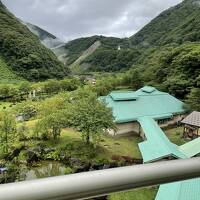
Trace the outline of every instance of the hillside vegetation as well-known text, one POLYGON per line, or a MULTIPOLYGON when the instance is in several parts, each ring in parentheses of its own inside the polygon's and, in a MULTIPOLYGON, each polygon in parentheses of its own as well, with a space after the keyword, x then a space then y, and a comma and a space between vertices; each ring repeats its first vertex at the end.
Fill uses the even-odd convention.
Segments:
POLYGON ((67 70, 65 69, 63 64, 58 61, 56 57, 51 51, 41 44, 37 37, 28 30, 28 28, 21 23, 6 9, 2 3, 0 3, 0 55, 16 74, 25 78, 29 80, 38 80, 52 78, 61 78, 67 74, 67 70))
POLYGON ((4 62, 2 58, 0 58, 0 82, 4 82, 16 80, 20 80, 20 78, 10 70, 6 63, 4 62))
MULTIPOLYGON (((196 0, 186 0, 181 3, 163 12, 148 24, 140 31, 136 34, 127 39, 110 38, 95 36, 88 38, 83 38, 72 41, 65 46, 69 51, 69 63, 74 62, 75 58, 81 55, 82 51, 87 48, 98 39, 103 45, 99 48, 91 55, 81 62, 82 66, 88 65, 87 71, 104 71, 108 72, 125 70, 133 66, 136 67, 140 65, 145 65, 145 69, 152 68, 151 63, 152 62, 157 65, 152 71, 156 71, 158 64, 162 69, 162 62, 158 58, 160 54, 160 48, 163 48, 162 52, 170 46, 170 50, 173 50, 180 45, 186 45, 181 48, 187 48, 186 52, 198 51, 197 45, 199 45, 200 37, 200 3, 196 0), (190 43, 188 49, 186 46, 189 41, 190 43), (119 45, 121 50, 119 52, 118 50, 119 45), (155 60, 153 61, 152 56, 155 60)), ((191 71, 193 66, 189 65, 190 70, 184 72, 186 76, 191 75, 187 72, 191 71)), ((173 73, 168 69, 171 73, 166 76, 170 76, 174 73, 180 73, 175 69, 173 73)), ((174 64, 173 67, 181 68, 174 64)), ((196 74, 191 77, 196 79, 196 74)), ((198 56, 193 53, 193 57, 198 56)), ((176 55, 174 53, 174 59, 176 59, 176 55)), ((196 65, 198 65, 196 58, 196 65)), ((198 71, 195 70, 197 75, 198 71)), ((184 70, 184 67, 180 70, 184 70)))
POLYGON ((142 46, 144 47, 159 46, 171 43, 181 44, 187 41, 191 41, 192 42, 196 41, 200 41, 200 36, 199 32, 200 24, 200 4, 198 0, 186 0, 176 6, 169 9, 163 12, 157 17, 148 24, 140 31, 136 34, 130 38, 130 40, 133 46, 142 46))

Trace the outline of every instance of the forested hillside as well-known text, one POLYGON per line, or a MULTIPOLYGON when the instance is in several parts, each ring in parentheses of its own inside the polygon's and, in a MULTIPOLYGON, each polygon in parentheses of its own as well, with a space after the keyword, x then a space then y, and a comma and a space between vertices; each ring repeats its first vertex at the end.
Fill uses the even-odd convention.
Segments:
MULTIPOLYGON (((179 45, 185 44, 188 42, 200 42, 200 1, 194 0, 186 0, 176 6, 169 9, 160 14, 159 16, 154 19, 140 31, 133 36, 127 39, 121 39, 105 38, 114 46, 105 46, 100 48, 82 62, 82 65, 89 65, 88 70, 91 71, 109 71, 109 72, 122 70, 130 68, 133 66, 144 65, 146 69, 150 67, 150 62, 152 62, 152 59, 148 60, 147 58, 153 56, 151 53, 156 51, 155 55, 160 53, 159 51, 160 47, 171 46, 173 49, 179 45), (121 46, 121 50, 117 51, 117 46, 121 46)), ((74 46, 75 50, 71 51, 71 56, 75 55, 76 47, 77 46, 80 46, 80 40, 76 40, 76 46, 74 46)), ((194 43, 194 50, 197 51, 196 46, 198 46, 198 43, 194 43)), ((88 40, 94 39, 95 40, 100 39, 94 37, 86 39, 88 40)), ((159 60, 156 64, 162 67, 162 62, 161 64, 159 60)), ((193 49, 193 45, 189 44, 191 52, 193 49)), ((81 43, 85 42, 85 39, 82 39, 81 43)), ((70 43, 73 44, 74 40, 70 43)), ((158 60, 157 58, 154 59, 158 60)))
POLYGON ((51 51, 41 44, 38 38, 33 34, 29 31, 27 27, 18 21, 4 6, 0 1, 0 55, 6 63, 16 74, 29 80, 38 80, 52 78, 61 78, 66 75, 68 70, 66 70, 63 64, 58 61, 56 57, 51 51))
POLYGON ((108 49, 117 50, 119 45, 122 48, 128 48, 129 44, 128 41, 129 40, 112 37, 97 36, 93 36, 91 37, 81 38, 68 42, 65 46, 66 50, 67 48, 69 53, 68 55, 69 57, 68 64, 71 64, 86 50, 97 41, 101 42, 101 44, 102 44, 100 49, 108 49))
POLYGON ((181 44, 187 41, 191 41, 192 42, 196 41, 200 41, 200 36, 199 32, 200 28, 200 1, 196 0, 185 0, 176 6, 169 9, 163 12, 149 23, 143 29, 133 36, 130 39, 133 46, 147 47, 158 46, 167 44, 172 43, 176 43, 181 44))
POLYGON ((0 56, 0 81, 3 82, 7 82, 20 80, 20 76, 19 78, 16 74, 13 73, 11 69, 9 69, 9 68, 2 58, 0 56))

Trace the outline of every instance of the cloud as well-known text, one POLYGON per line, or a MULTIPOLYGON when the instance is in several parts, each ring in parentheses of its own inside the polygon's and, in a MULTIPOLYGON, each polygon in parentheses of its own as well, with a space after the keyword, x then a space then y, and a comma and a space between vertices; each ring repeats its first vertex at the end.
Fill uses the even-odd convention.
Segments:
POLYGON ((166 1, 158 0, 14 0, 3 0, 3 3, 18 17, 23 20, 37 25, 54 34, 62 39, 69 40, 80 37, 95 35, 101 35, 121 37, 127 37, 135 33, 162 11, 181 2, 181 0, 170 0, 166 1))

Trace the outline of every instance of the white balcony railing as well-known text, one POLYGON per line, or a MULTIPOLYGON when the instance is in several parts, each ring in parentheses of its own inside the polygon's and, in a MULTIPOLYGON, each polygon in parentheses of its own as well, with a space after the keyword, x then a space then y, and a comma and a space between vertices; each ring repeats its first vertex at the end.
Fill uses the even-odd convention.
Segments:
POLYGON ((193 159, 178 160, 158 162, 150 164, 137 165, 133 166, 111 169, 96 171, 88 172, 77 174, 55 177, 22 182, 0 185, 0 200, 65 200, 84 199, 110 194, 110 193, 124 191, 140 187, 155 185, 176 181, 199 177, 200 177, 200 158, 191 158, 193 159))

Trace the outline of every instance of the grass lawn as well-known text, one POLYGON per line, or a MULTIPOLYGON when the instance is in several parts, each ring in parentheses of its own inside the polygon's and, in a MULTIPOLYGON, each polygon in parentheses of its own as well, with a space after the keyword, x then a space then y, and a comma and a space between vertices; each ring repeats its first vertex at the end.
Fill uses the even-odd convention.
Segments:
POLYGON ((157 192, 158 189, 154 187, 151 187, 147 188, 137 189, 129 192, 125 192, 113 194, 109 196, 108 200, 154 200, 156 196, 157 192))
POLYGON ((164 131, 169 139, 170 139, 170 141, 180 146, 180 145, 184 144, 189 141, 191 140, 188 140, 182 138, 183 131, 183 127, 176 127, 178 128, 173 128, 168 130, 164 130, 164 131))
POLYGON ((10 110, 12 108, 10 107, 11 103, 7 102, 0 102, 0 111, 6 110, 10 110), (5 106, 5 110, 4 108, 5 106))
MULTIPOLYGON (((97 148, 97 152, 96 159, 104 159, 111 160, 112 156, 127 156, 138 159, 142 158, 139 150, 138 143, 142 142, 142 140, 139 136, 135 135, 129 135, 117 137, 114 137, 107 134, 102 135, 102 136, 97 148)), ((46 144, 47 146, 54 147, 58 148, 63 147, 71 143, 77 144, 77 146, 80 145, 81 141, 81 134, 78 132, 70 128, 67 128, 62 130, 61 136, 59 137, 57 143, 53 140, 43 141, 42 143, 46 144)), ((29 134, 33 134, 33 131, 32 131, 37 120, 27 121, 26 123, 29 129, 31 130, 29 134)), ((28 145, 33 146, 38 143, 42 144, 41 143, 41 141, 29 141, 31 142, 26 142, 28 145)), ((19 127, 20 123, 18 123, 19 127)))

